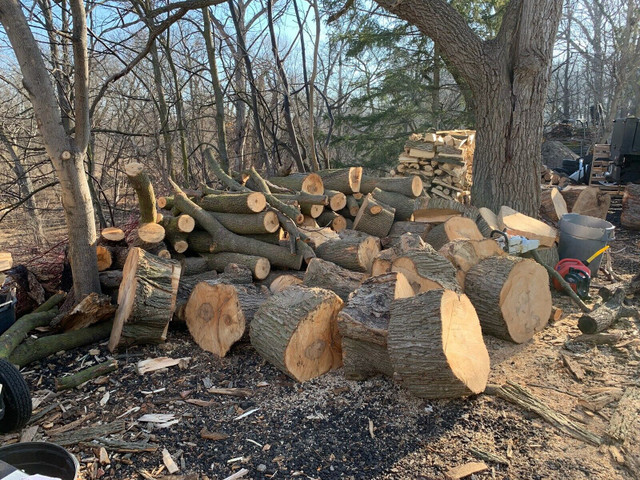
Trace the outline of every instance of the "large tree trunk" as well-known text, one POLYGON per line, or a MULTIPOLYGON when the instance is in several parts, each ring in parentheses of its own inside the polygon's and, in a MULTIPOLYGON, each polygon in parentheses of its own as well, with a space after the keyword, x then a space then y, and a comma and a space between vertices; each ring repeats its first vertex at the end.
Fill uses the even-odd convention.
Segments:
MULTIPOLYGON (((94 214, 87 178, 84 169, 88 129, 84 123, 88 121, 88 106, 83 103, 86 99, 82 91, 77 89, 76 108, 77 123, 75 140, 69 137, 63 127, 59 106, 40 51, 17 0, 1 0, 0 5, 0 22, 4 27, 16 55, 23 77, 23 84, 29 95, 44 143, 46 151, 54 166, 61 186, 62 202, 69 234, 69 254, 73 277, 75 298, 82 298, 92 292, 100 292, 100 288, 95 247, 96 233, 94 214)), ((75 49, 81 52, 83 44, 86 54, 86 28, 82 33, 83 17, 74 13, 74 34, 79 29, 75 49)), ((85 73, 87 66, 78 63, 76 75, 80 76, 85 73)), ((74 8, 84 14, 83 6, 74 2, 74 8)), ((86 60, 78 54, 74 60, 86 60)), ((77 88, 81 87, 79 80, 77 88)))
POLYGON ((500 30, 496 37, 484 41, 473 31, 464 18, 450 3, 443 0, 410 0, 399 2, 392 0, 375 0, 379 4, 411 23, 437 43, 441 54, 469 86, 474 96, 477 134, 474 160, 472 198, 475 206, 486 206, 497 212, 501 205, 507 205, 527 215, 537 216, 539 204, 539 184, 540 146, 542 142, 543 113, 549 76, 549 65, 562 8, 562 0, 542 0, 538 1, 512 0, 506 6, 500 30))

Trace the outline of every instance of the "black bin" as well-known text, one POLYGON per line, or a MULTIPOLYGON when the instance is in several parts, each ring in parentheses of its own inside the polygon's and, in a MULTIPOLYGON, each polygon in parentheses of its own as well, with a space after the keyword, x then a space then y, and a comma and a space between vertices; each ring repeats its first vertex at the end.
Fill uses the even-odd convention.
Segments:
POLYGON ((15 307, 17 299, 9 293, 7 294, 0 294, 0 334, 4 333, 16 320, 15 315, 15 307))
POLYGON ((22 470, 30 475, 40 474, 64 480, 76 480, 78 475, 79 468, 79 464, 76 458, 62 447, 48 442, 26 442, 0 447, 0 459, 18 469, 22 470))

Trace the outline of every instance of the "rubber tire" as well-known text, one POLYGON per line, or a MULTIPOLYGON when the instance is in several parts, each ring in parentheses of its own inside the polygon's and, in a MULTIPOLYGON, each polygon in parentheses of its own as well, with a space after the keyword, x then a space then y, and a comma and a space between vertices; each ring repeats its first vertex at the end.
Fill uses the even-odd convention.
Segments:
POLYGON ((0 384, 2 384, 2 398, 5 408, 5 412, 4 417, 0 419, 0 433, 6 433, 22 429, 28 422, 31 416, 32 408, 31 396, 28 385, 18 370, 11 363, 4 359, 0 359, 0 384))

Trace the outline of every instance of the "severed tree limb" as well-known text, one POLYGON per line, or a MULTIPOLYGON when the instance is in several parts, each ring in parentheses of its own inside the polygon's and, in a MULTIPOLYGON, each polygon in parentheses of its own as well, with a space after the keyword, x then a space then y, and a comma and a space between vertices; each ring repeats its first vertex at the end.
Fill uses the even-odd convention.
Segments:
POLYGON ((89 367, 71 375, 60 377, 55 380, 56 390, 59 391, 76 387, 92 379, 112 372, 116 370, 118 366, 116 359, 111 359, 105 362, 89 367))
POLYGON ((539 253, 535 250, 531 250, 531 254, 535 260, 547 270, 551 277, 557 280, 563 288, 564 292, 575 302, 582 311, 587 313, 591 312, 591 308, 586 305, 573 290, 570 286, 555 269, 549 266, 541 260, 539 253))
POLYGON ((595 308, 590 312, 584 315, 579 319, 578 326, 581 332, 585 334, 593 334, 601 332, 605 330, 615 323, 620 318, 626 316, 633 316, 637 314, 636 310, 623 304, 625 296, 625 290, 619 287, 610 299, 605 303, 595 308))
POLYGON ((251 178, 258 186, 260 190, 265 196, 269 204, 274 208, 293 220, 297 224, 301 224, 305 218, 298 208, 286 204, 273 195, 265 181, 252 166, 250 173, 251 178))
POLYGON ((26 337, 30 331, 37 327, 49 326, 50 321, 58 314, 58 308, 54 308, 48 311, 40 312, 35 312, 23 316, 6 331, 0 337, 0 358, 9 358, 15 350, 26 337))

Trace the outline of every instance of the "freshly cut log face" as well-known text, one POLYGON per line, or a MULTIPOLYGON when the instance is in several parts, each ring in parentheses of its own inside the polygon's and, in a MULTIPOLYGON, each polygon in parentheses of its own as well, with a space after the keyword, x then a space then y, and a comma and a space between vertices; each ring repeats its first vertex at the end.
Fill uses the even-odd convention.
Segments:
POLYGON ((453 291, 440 289, 422 293, 410 298, 398 299, 392 303, 388 334, 388 349, 393 367, 403 385, 413 394, 422 398, 451 398, 481 393, 486 387, 490 369, 490 359, 483 339, 479 321, 473 306, 466 295, 460 295, 453 291))
POLYGON ((111 252, 107 247, 100 245, 96 246, 96 250, 98 265, 98 271, 101 272, 106 270, 110 268, 113 262, 111 252))
POLYGON ((317 173, 311 173, 305 177, 301 184, 300 191, 306 193, 313 195, 323 195, 325 187, 321 178, 317 173))
POLYGON ((326 242, 316 248, 316 254, 318 257, 336 264, 347 269, 359 272, 366 272, 370 271, 373 260, 380 250, 379 240, 375 237, 359 234, 361 235, 348 235, 343 238, 326 242))
POLYGON ((294 191, 298 191, 314 195, 322 195, 324 192, 324 185, 322 180, 318 174, 314 173, 309 174, 295 173, 284 177, 271 177, 267 180, 274 185, 294 191))
POLYGON ((465 292, 475 307, 484 333, 517 343, 522 343, 531 339, 534 334, 545 327, 551 314, 552 301, 547 272, 543 267, 533 260, 509 256, 494 256, 481 261, 467 272, 465 280, 465 292))
POLYGON ((550 247, 554 245, 557 235, 556 229, 538 220, 520 213, 506 206, 502 206, 499 213, 498 220, 502 228, 506 228, 508 233, 514 235, 521 235, 531 240, 539 240, 541 246, 550 247))
POLYGON ((439 224, 444 222, 453 217, 457 217, 462 216, 462 213, 458 211, 450 209, 430 208, 414 210, 412 217, 413 221, 416 222, 431 224, 439 224))
POLYGON ((342 351, 345 376, 350 379, 360 380, 380 373, 393 377, 393 369, 387 348, 387 339, 391 305, 394 299, 411 297, 414 293, 411 286, 402 273, 388 273, 383 275, 369 278, 352 294, 344 308, 338 315, 338 325, 342 340, 342 351))
POLYGON ((248 214, 246 213, 258 213, 263 211, 266 206, 266 199, 263 193, 259 192, 252 192, 250 193, 227 193, 206 195, 199 199, 197 203, 202 209, 215 212, 248 214))
POLYGON ((283 274, 274 279, 270 284, 269 288, 272 294, 278 293, 291 286, 295 285, 299 285, 303 283, 303 280, 295 276, 288 274, 283 274))
POLYGON ((230 264, 235 264, 242 265, 250 269, 254 278, 261 280, 265 278, 269 275, 271 267, 268 259, 264 257, 227 252, 222 252, 215 254, 205 254, 204 256, 210 269, 220 272, 224 271, 226 266, 230 264))
POLYGON ((125 240, 125 234, 123 230, 117 227, 109 227, 102 229, 101 234, 102 239, 112 242, 119 242, 125 240))
POLYGON ((456 270, 451 262, 437 252, 431 246, 426 245, 424 249, 409 251, 396 258, 392 264, 392 271, 403 273, 410 283, 416 293, 445 288, 457 291, 460 289, 456 279, 456 270))
POLYGON ((163 259, 149 253, 138 247, 133 247, 129 252, 123 271, 123 279, 120 285, 118 297, 118 305, 109 342, 109 350, 113 352, 116 348, 128 346, 139 343, 160 343, 165 341, 169 322, 173 314, 175 307, 181 268, 179 262, 173 260, 163 259))
POLYGON ((319 287, 331 290, 337 294, 343 301, 347 301, 351 292, 357 289, 360 284, 364 279, 364 274, 345 269, 332 262, 326 261, 320 258, 314 258, 309 263, 304 277, 303 284, 309 287, 319 287))
POLYGON ((340 341, 337 325, 337 315, 343 305, 342 300, 334 293, 325 289, 293 286, 274 295, 261 305, 255 315, 250 327, 251 343, 261 356, 286 374, 301 382, 317 377, 341 365, 341 354, 340 341))
POLYGON ((474 266, 486 258, 493 256, 505 256, 506 254, 499 246, 497 242, 491 239, 485 239, 483 240, 457 240, 448 243, 439 249, 439 253, 449 260, 457 270, 456 278, 463 291, 464 289, 466 273, 474 266))
POLYGON ((225 284, 216 279, 198 283, 193 290, 186 305, 184 314, 188 329, 196 342, 201 348, 221 357, 225 356, 233 344, 240 340, 245 333, 246 325, 250 323, 257 309, 268 297, 262 290, 252 285, 225 284))
POLYGON ((329 196, 329 208, 333 211, 338 211, 343 209, 347 204, 347 196, 343 193, 339 191, 333 190, 325 190, 325 195, 329 196))
POLYGON ((331 228, 337 232, 341 232, 347 228, 347 224, 346 220, 343 216, 336 213, 336 212, 325 209, 323 213, 316 219, 317 224, 323 227, 327 226, 331 228))
POLYGON ((447 243, 452 241, 461 239, 468 240, 480 240, 484 239, 476 224, 472 219, 464 217, 453 217, 442 224, 434 227, 426 236, 426 241, 434 247, 434 249, 438 250, 447 243))
POLYGON ((160 225, 155 223, 144 223, 139 226, 137 231, 137 235, 139 239, 145 243, 151 244, 156 243, 163 241, 165 236, 165 232, 164 228, 160 225))

